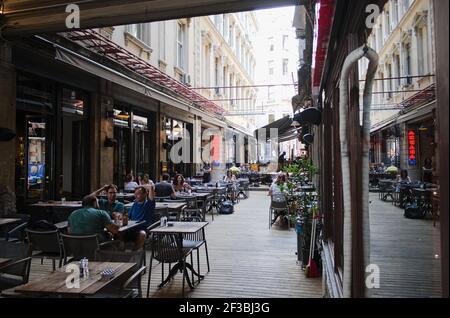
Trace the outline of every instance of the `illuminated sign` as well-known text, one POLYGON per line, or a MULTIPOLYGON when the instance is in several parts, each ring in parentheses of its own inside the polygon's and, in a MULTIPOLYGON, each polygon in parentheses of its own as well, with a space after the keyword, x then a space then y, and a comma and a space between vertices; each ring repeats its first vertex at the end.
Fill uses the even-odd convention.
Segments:
POLYGON ((411 129, 408 133, 408 161, 409 165, 413 165, 414 167, 417 163, 416 150, 417 139, 416 141, 416 133, 412 130, 411 129))

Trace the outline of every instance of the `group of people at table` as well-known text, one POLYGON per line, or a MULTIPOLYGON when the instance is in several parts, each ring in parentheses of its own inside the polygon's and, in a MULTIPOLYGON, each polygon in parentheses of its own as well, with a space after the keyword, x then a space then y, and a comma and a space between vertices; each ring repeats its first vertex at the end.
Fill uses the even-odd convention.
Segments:
MULTIPOLYGON (((125 211, 125 205, 117 200, 118 188, 115 184, 106 185, 83 198, 82 203, 82 208, 74 211, 70 215, 68 219, 68 233, 75 235, 80 235, 97 234, 100 241, 105 241, 109 239, 109 233, 113 235, 119 235, 119 225, 125 211), (102 193, 106 193, 106 198, 98 198, 102 193), (105 232, 105 227, 108 232, 105 232)), ((167 197, 176 198, 176 192, 186 189, 190 189, 190 187, 184 180, 183 176, 177 175, 171 184, 169 174, 163 174, 162 181, 155 184, 150 180, 146 183, 137 184, 133 189, 134 191, 135 200, 128 212, 128 219, 142 224, 121 234, 120 238, 126 242, 134 242, 134 249, 137 250, 143 247, 146 237, 146 228, 157 220, 155 218, 155 197, 167 197)))
MULTIPOLYGON (((127 214, 128 219, 140 223, 140 225, 120 234, 120 239, 126 242, 134 242, 134 250, 138 250, 142 248, 145 242, 146 236, 146 230, 148 226, 157 221, 155 218, 155 197, 162 197, 176 199, 176 193, 186 191, 190 192, 192 189, 181 174, 177 174, 171 183, 169 174, 162 174, 162 181, 155 184, 145 175, 138 183, 134 181, 130 174, 123 188, 127 191, 134 191, 135 200, 127 214)), ((70 215, 68 219, 68 233, 75 235, 86 235, 97 234, 101 242, 105 241, 110 238, 110 234, 115 235, 119 235, 119 225, 125 211, 125 204, 117 200, 118 188, 115 184, 109 184, 84 197, 82 201, 82 208, 74 211, 70 215), (98 198, 102 193, 106 193, 106 198, 98 198)), ((226 181, 236 181, 235 175, 228 171, 224 179, 226 181)))

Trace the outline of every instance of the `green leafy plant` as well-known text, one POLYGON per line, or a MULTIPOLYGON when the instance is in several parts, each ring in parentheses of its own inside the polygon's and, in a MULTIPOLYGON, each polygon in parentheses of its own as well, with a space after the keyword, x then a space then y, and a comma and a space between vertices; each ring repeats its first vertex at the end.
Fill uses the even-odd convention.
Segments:
POLYGON ((289 174, 291 180, 297 182, 301 184, 305 184, 312 179, 312 177, 318 173, 318 170, 316 166, 312 164, 311 160, 306 158, 304 159, 299 159, 288 165, 283 168, 283 172, 289 174))

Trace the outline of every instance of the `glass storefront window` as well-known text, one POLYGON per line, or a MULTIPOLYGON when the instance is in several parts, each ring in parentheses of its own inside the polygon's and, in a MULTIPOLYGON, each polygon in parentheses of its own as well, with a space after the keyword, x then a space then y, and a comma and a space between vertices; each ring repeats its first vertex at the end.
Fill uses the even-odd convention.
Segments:
POLYGON ((48 112, 52 111, 54 102, 54 91, 52 83, 44 79, 35 77, 21 72, 19 72, 17 76, 17 92, 16 103, 18 109, 23 109, 27 111, 44 112, 48 112))
POLYGON ((71 199, 80 199, 88 192, 89 176, 89 171, 90 167, 88 158, 89 148, 88 112, 87 111, 89 96, 87 93, 78 89, 63 86, 62 90, 61 109, 62 107, 61 127, 62 135, 60 136, 62 148, 61 151, 61 173, 59 179, 58 193, 61 197, 65 197, 71 199))
POLYGON ((133 116, 133 127, 134 129, 143 130, 148 130, 148 118, 146 117, 139 116, 135 114, 133 116))
POLYGON ((28 171, 27 180, 28 199, 42 199, 45 187, 46 163, 46 124, 44 121, 30 120, 28 122, 28 133, 27 137, 28 141, 27 159, 27 167, 28 171))

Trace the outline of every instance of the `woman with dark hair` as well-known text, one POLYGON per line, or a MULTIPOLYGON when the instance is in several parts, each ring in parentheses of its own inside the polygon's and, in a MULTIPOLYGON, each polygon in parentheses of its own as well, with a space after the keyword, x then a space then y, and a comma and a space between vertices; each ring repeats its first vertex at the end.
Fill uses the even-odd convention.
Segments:
POLYGON ((231 170, 227 170, 226 175, 224 177, 224 181, 229 182, 236 182, 236 178, 234 174, 233 174, 231 170))
POLYGON ((150 174, 144 174, 142 178, 139 183, 139 185, 153 185, 152 179, 151 181, 149 175, 150 174))
POLYGON ((422 168, 422 181, 426 183, 433 183, 433 169, 432 162, 431 158, 427 157, 424 161, 424 165, 422 168))
POLYGON ((134 178, 132 174, 131 173, 126 176, 124 187, 124 190, 129 192, 130 191, 134 191, 139 185, 138 183, 134 181, 134 178))
POLYGON ((397 176, 397 180, 396 181, 400 183, 411 183, 411 180, 409 176, 408 175, 408 171, 404 169, 402 169, 400 175, 397 176))
POLYGON ((184 177, 180 174, 176 174, 173 180, 173 185, 175 192, 181 192, 185 190, 191 190, 191 188, 189 184, 185 182, 185 181, 184 177))

